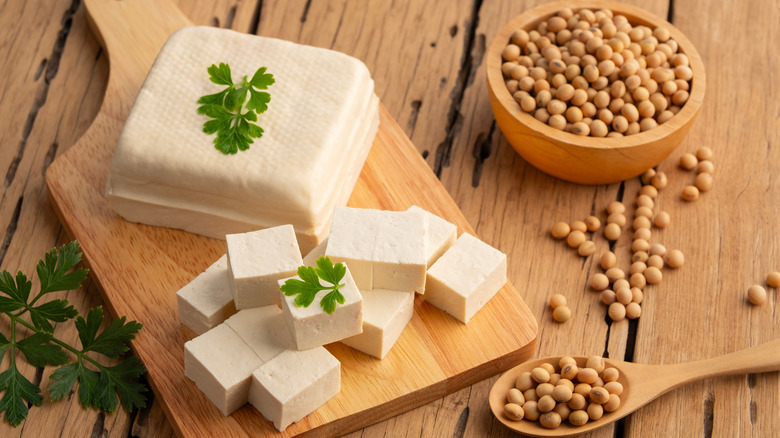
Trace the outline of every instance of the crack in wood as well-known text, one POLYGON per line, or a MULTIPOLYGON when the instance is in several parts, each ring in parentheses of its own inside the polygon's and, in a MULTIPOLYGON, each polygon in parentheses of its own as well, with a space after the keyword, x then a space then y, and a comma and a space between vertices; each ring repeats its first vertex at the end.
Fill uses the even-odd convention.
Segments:
POLYGON ((472 178, 472 187, 477 188, 479 185, 481 178, 484 161, 488 159, 492 154, 493 135, 494 135, 496 123, 493 120, 489 131, 487 134, 482 132, 478 135, 474 145, 472 154, 475 160, 472 178))
POLYGON ((757 404, 755 400, 751 400, 750 404, 749 405, 749 409, 750 421, 752 425, 755 425, 757 420, 757 404))
POLYGON ((455 426, 453 433, 453 438, 463 438, 465 434, 466 427, 468 420, 470 412, 469 406, 466 406, 460 414, 455 426))
POLYGON ((612 324, 612 320, 608 312, 605 312, 604 320, 607 325, 607 331, 605 337, 605 343, 604 350, 601 357, 610 358, 609 351, 609 341, 611 332, 612 324))
POLYGON ((2 246, 0 246, 0 265, 2 265, 6 254, 13 236, 17 228, 24 197, 22 195, 18 200, 11 218, 6 230, 2 246))
POLYGON ((669 0, 669 5, 668 7, 666 20, 670 23, 674 24, 674 0, 669 0))
POLYGON ((753 389, 755 388, 757 381, 757 376, 754 374, 748 374, 746 377, 746 381, 751 401, 749 405, 749 416, 751 424, 754 425, 756 424, 757 416, 757 404, 753 397, 753 389))
POLYGON ((38 67, 34 76, 34 81, 37 81, 45 70, 48 60, 47 58, 43 58, 41 62, 38 67))
POLYGON ((629 362, 633 362, 635 351, 637 334, 638 332, 638 319, 628 319, 628 330, 626 342, 626 348, 623 360, 629 362))
MULTIPOLYGON (((147 426, 151 410, 154 404, 154 392, 147 393, 148 398, 145 407, 140 409, 135 409, 133 412, 133 417, 130 423, 131 425, 128 434, 128 438, 140 436, 144 435, 144 430, 147 426)), ((145 378, 141 378, 142 383, 147 384, 145 378)))
POLYGON ((238 6, 234 5, 229 8, 225 20, 225 26, 223 26, 227 29, 232 29, 237 10, 237 7, 238 6))
MULTIPOLYGON (((336 27, 332 40, 329 46, 330 49, 333 49, 335 45, 337 39, 341 30, 341 28, 345 14, 346 9, 347 5, 345 4, 341 11, 339 15, 339 20, 336 27)), ((301 30, 303 29, 302 27, 301 30)))
POLYGON ((26 148, 27 141, 37 118, 38 113, 46 101, 50 84, 57 74, 61 57, 70 31, 73 20, 73 15, 80 6, 80 0, 73 0, 70 7, 65 11, 61 20, 61 27, 59 31, 50 55, 47 59, 44 77, 44 81, 40 85, 37 90, 22 131, 22 136, 19 142, 15 156, 11 161, 5 175, 4 186, 7 189, 13 181, 26 148))
POLYGON ((255 7, 250 24, 248 31, 248 33, 253 34, 257 34, 262 12, 263 0, 258 0, 255 7))
POLYGON ((42 382, 43 378, 44 367, 36 367, 36 370, 35 375, 32 381, 32 382, 35 386, 40 387, 42 382))
POLYGON ((305 23, 307 19, 308 14, 311 4, 311 0, 307 0, 305 4, 301 15, 300 20, 301 23, 305 23))
POLYGON ((409 137, 412 137, 415 129, 417 120, 422 102, 421 100, 413 100, 411 103, 411 107, 412 109, 409 118, 408 125, 409 133, 409 137))
POLYGON ((703 401, 703 438, 711 438, 713 433, 714 421, 714 396, 712 392, 708 390, 703 401))
POLYGON ((44 176, 48 168, 51 164, 56 156, 58 150, 58 146, 59 146, 57 142, 53 142, 50 146, 46 153, 41 171, 41 175, 44 176))
POLYGON ((433 170, 437 177, 440 178, 443 168, 449 166, 451 153, 455 137, 460 130, 463 120, 460 110, 465 92, 469 83, 469 77, 474 69, 472 65, 473 61, 472 51, 481 8, 483 0, 476 0, 470 18, 463 24, 468 30, 465 35, 463 55, 453 89, 450 93, 450 108, 448 112, 445 139, 436 146, 433 170))
POLYGON ((98 438, 102 437, 107 434, 108 431, 105 428, 105 411, 100 411, 93 426, 91 433, 90 438, 98 438))
POLYGON ((486 38, 484 34, 481 33, 476 35, 472 50, 472 56, 471 71, 467 78, 467 88, 473 84, 476 77, 476 73, 482 63, 483 58, 486 51, 486 38))

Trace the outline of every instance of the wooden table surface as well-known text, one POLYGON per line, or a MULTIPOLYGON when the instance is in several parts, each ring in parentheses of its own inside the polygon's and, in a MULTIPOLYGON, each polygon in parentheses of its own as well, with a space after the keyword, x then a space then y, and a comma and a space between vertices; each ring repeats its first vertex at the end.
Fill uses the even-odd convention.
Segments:
MULTIPOLYGON (((597 257, 581 258, 563 243, 548 237, 552 222, 578 220, 594 213, 605 220, 604 209, 610 201, 623 200, 631 213, 640 183, 638 178, 606 186, 582 186, 559 181, 534 169, 514 152, 495 125, 487 97, 483 55, 494 34, 508 19, 544 1, 475 0, 318 1, 296 0, 178 0, 179 7, 194 22, 334 49, 361 58, 371 69, 379 97, 412 140, 481 237, 509 255, 509 276, 539 320, 538 356, 562 354, 596 354, 643 363, 674 363, 716 356, 780 337, 777 290, 768 287, 768 303, 755 308, 746 302, 746 291, 751 284, 764 284, 767 273, 780 270, 780 79, 780 59, 773 47, 780 36, 780 9, 776 1, 722 0, 716 7, 706 0, 635 0, 631 2, 673 22, 697 47, 705 63, 708 85, 703 109, 685 142, 657 168, 669 174, 669 186, 659 194, 656 207, 671 213, 671 226, 653 232, 653 241, 683 250, 687 262, 680 270, 665 270, 663 283, 647 288, 640 320, 611 322, 597 296, 588 286, 590 276, 599 271, 597 257), (680 155, 708 145, 715 152, 715 187, 693 204, 680 201, 680 190, 695 178, 675 165, 680 155), (547 301, 553 292, 566 295, 574 317, 564 325, 553 323, 547 301)), ((49 164, 72 145, 89 126, 101 104, 109 70, 107 59, 87 25, 84 7, 79 0, 5 0, 0 2, 0 54, 4 60, 0 84, 0 171, 4 172, 0 211, 0 268, 31 273, 44 252, 69 240, 49 204, 43 176, 49 164)), ((773 436, 780 427, 780 372, 717 379, 696 383, 669 393, 615 425, 596 432, 592 436, 773 436)), ((161 437, 174 435, 157 399, 140 411, 108 413, 82 409, 73 393, 67 399, 32 408, 27 420, 17 428, 0 423, 0 436, 124 436, 161 437)), ((410 436, 512 436, 489 412, 486 395, 497 376, 355 433, 349 437, 410 436)), ((89 279, 82 290, 63 293, 82 313, 103 301, 89 279)), ((46 390, 51 369, 37 369, 25 364, 19 369, 46 390)), ((627 270, 631 241, 627 231, 616 246, 620 266, 627 270)), ((57 336, 72 342, 78 339, 72 322, 57 326, 57 336)), ((601 233, 596 234, 597 256, 609 248, 601 233)), ((0 331, 8 333, 8 319, 0 317, 0 331)))

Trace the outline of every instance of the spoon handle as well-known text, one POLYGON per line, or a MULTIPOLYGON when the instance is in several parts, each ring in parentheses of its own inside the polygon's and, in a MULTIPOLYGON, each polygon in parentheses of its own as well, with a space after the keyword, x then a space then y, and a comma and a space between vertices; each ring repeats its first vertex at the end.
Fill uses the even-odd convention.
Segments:
POLYGON ((655 366, 655 370, 659 377, 663 376, 668 386, 663 389, 664 392, 692 382, 708 378, 741 374, 780 371, 780 338, 765 343, 735 352, 713 358, 678 364, 655 366))

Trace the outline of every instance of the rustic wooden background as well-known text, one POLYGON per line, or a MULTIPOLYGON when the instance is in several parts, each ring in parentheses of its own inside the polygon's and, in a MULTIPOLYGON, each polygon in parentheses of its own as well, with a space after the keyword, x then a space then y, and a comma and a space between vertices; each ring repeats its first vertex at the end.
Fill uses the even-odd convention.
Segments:
MULTIPOLYGON (((179 1, 175 2, 195 22, 331 48, 361 58, 372 71, 380 98, 408 134, 481 237, 509 254, 511 279, 540 321, 538 355, 599 354, 644 363, 673 363, 719 355, 780 337, 777 290, 768 289, 769 303, 757 308, 746 303, 746 289, 780 268, 780 146, 780 58, 773 48, 780 35, 780 5, 774 0, 751 1, 661 0, 629 1, 673 22, 697 46, 707 69, 707 94, 699 119, 680 149, 658 167, 669 175, 669 187, 661 192, 657 205, 671 214, 672 225, 654 234, 654 240, 684 251, 687 264, 677 271, 665 271, 662 284, 648 288, 640 321, 611 323, 597 295, 588 290, 588 277, 599 270, 594 256, 583 260, 564 244, 548 237, 549 225, 558 220, 572 221, 594 213, 604 219, 603 209, 609 201, 622 200, 631 206, 639 186, 638 179, 605 186, 580 186, 553 179, 525 163, 504 140, 493 119, 486 92, 483 54, 494 33, 510 18, 544 1, 474 0, 470 1, 258 0, 179 1), (705 145, 715 150, 715 188, 690 205, 678 199, 682 187, 692 183, 693 175, 675 167, 679 155, 705 145), (553 323, 546 299, 555 292, 567 295, 574 318, 564 325, 553 323)), ((1 0, 0 5, 0 54, 4 60, 0 86, 0 172, 5 171, 0 204, 0 268, 31 273, 45 251, 68 240, 48 201, 43 176, 48 165, 78 139, 98 112, 110 67, 88 27, 80 0, 1 0)), ((773 436, 780 428, 780 375, 773 373, 710 380, 674 391, 612 427, 595 432, 592 436, 773 436)), ((0 436, 117 436, 164 437, 174 434, 156 400, 140 411, 109 414, 81 408, 75 395, 67 399, 32 409, 28 419, 16 429, 0 423, 0 436)), ((407 436, 512 436, 491 416, 486 402, 494 377, 396 417, 348 435, 352 437, 407 436)), ((83 312, 102 302, 96 288, 88 280, 83 290, 63 294, 83 312)), ((621 267, 627 269, 631 239, 626 232, 616 245, 621 267)), ((46 388, 50 371, 24 365, 23 373, 46 388)), ((57 336, 73 342, 78 338, 71 322, 57 328, 57 336)), ((596 256, 608 247, 598 235, 596 256)), ((7 320, 1 319, 0 330, 8 331, 7 320)))

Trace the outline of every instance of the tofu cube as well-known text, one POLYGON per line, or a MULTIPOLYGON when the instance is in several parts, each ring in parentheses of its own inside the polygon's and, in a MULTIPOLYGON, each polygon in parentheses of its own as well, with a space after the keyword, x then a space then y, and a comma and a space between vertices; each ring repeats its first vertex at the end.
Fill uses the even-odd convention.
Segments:
POLYGON ((337 207, 334 212, 334 217, 325 253, 333 263, 341 262, 347 265, 355 284, 362 290, 372 290, 373 278, 373 259, 374 247, 382 212, 374 209, 361 209, 345 207, 337 207))
POLYGON ((371 356, 381 359, 385 357, 396 342, 412 317, 414 306, 414 295, 404 291, 396 291, 376 289, 369 291, 362 291, 363 297, 363 333, 341 340, 342 343, 371 356))
POLYGON ((382 216, 374 246, 372 288, 424 293, 427 265, 427 217, 423 212, 413 211, 396 212, 390 211, 384 211, 382 216))
POLYGON ((286 325, 282 310, 274 304, 240 311, 227 320, 226 324, 237 333, 242 340, 265 362, 269 361, 285 350, 295 349, 294 341, 286 325))
MULTIPOLYGON (((297 350, 304 350, 328 344, 362 332, 363 310, 363 301, 362 296, 347 268, 346 273, 341 282, 345 285, 339 289, 345 300, 344 304, 338 304, 332 314, 326 314, 319 303, 327 294, 326 290, 318 292, 313 302, 307 307, 299 307, 295 305, 295 296, 286 296, 280 292, 282 307, 287 326, 292 334, 297 350)), ((286 279, 278 281, 279 287, 285 283, 286 279)), ((322 285, 330 285, 326 281, 320 280, 322 285)), ((301 279, 297 276, 292 278, 301 279)))
POLYGON ((200 335, 219 324, 236 312, 230 285, 227 264, 227 259, 225 254, 203 272, 177 292, 177 299, 180 321, 197 334, 200 335))
POLYGON ((279 297, 278 280, 295 275, 297 268, 303 264, 293 227, 290 224, 246 233, 226 235, 227 253, 231 289, 237 310, 271 305, 279 305, 279 297))
POLYGON ((457 238, 457 227, 453 224, 438 216, 415 205, 408 209, 408 211, 418 211, 427 216, 428 220, 427 241, 427 259, 426 261, 428 268, 449 248, 454 244, 457 238))
POLYGON ((337 207, 335 213, 325 254, 334 262, 344 262, 353 273, 357 286, 362 290, 383 289, 424 292, 425 283, 427 240, 427 217, 420 211, 399 212, 337 207))
POLYGON ((298 421, 318 408, 340 392, 340 362, 323 347, 319 347, 302 351, 287 350, 261 366, 253 372, 248 401, 282 432, 291 424, 298 421))
POLYGON ((328 243, 328 238, 326 237, 323 241, 303 257, 303 265, 308 266, 316 266, 316 260, 325 255, 325 251, 328 243))
POLYGON ((204 393, 223 415, 228 416, 247 402, 252 372, 263 364, 263 360, 226 324, 222 324, 184 344, 184 364, 185 376, 194 381, 199 389, 204 393))
POLYGON ((463 233, 456 243, 439 258, 428 271, 425 300, 464 323, 468 322, 498 291, 506 282, 506 272, 507 268, 506 255, 469 234, 463 233))

